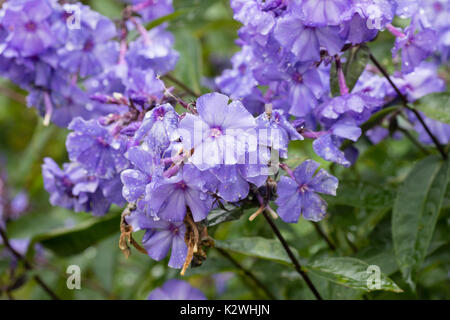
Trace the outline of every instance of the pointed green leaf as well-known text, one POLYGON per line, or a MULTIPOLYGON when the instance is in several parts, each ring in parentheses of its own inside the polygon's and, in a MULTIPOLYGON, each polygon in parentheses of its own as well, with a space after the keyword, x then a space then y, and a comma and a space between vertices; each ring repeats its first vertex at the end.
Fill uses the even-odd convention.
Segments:
POLYGON ((394 246, 397 262, 404 278, 413 289, 415 288, 414 279, 415 274, 420 268, 428 249, 443 201, 449 177, 449 161, 443 161, 440 157, 432 155, 426 158, 415 165, 403 183, 399 188, 394 205, 392 220, 392 231, 394 246))
POLYGON ((378 266, 369 264, 359 259, 347 257, 326 257, 314 261, 306 266, 306 270, 314 274, 333 282, 348 287, 368 291, 382 290, 396 292, 403 292, 390 278, 386 276, 378 266), (376 272, 379 272, 378 276, 376 272), (376 282, 378 278, 379 282, 376 282))
MULTIPOLYGON (((284 264, 292 265, 292 262, 279 241, 274 239, 268 239, 260 237, 247 237, 243 238, 224 240, 215 240, 215 247, 234 252, 254 257, 270 260, 284 264)), ((297 252, 295 249, 291 248, 295 255, 297 252)))
POLYGON ((120 214, 115 213, 114 215, 112 212, 105 217, 101 218, 92 218, 70 229, 66 228, 54 230, 53 231, 35 236, 32 240, 33 243, 39 243, 52 251, 59 256, 68 256, 80 253, 87 248, 96 243, 119 231, 120 214))

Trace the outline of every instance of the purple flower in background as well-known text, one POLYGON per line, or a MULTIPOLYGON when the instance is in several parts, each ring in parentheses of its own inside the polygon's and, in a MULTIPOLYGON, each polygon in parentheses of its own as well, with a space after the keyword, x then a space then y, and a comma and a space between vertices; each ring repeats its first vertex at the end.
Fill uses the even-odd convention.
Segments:
POLYGON ((257 146, 257 142, 254 138, 256 121, 251 114, 247 111, 240 101, 234 101, 228 104, 229 99, 227 96, 217 93, 209 93, 198 98, 196 106, 198 112, 198 116, 188 114, 180 121, 179 130, 183 143, 184 149, 189 151, 194 147, 194 152, 189 161, 201 170, 209 169, 222 164, 237 164, 246 151, 252 152, 256 150, 257 146))
POLYGON ((159 261, 166 257, 170 249, 171 251, 170 259, 168 265, 173 268, 181 268, 185 261, 187 254, 187 246, 184 239, 185 237, 186 228, 183 222, 171 222, 160 220, 156 221, 147 215, 138 212, 134 212, 126 218, 127 223, 133 227, 133 231, 145 230, 146 232, 142 240, 143 245, 152 259, 159 261))
POLYGON ((257 42, 264 45, 267 41, 269 33, 273 28, 275 24, 274 16, 270 13, 263 10, 261 1, 255 0, 231 0, 231 7, 234 13, 234 19, 244 24, 245 28, 245 32, 248 37, 251 37, 257 42))
POLYGON ((424 60, 430 56, 436 49, 437 38, 436 35, 436 31, 429 29, 424 29, 415 34, 415 26, 411 25, 410 27, 406 28, 405 33, 398 36, 396 40, 394 48, 392 50, 394 57, 400 49, 401 50, 402 64, 402 72, 409 73, 424 60))
POLYGON ((53 11, 50 5, 46 0, 32 0, 30 1, 10 1, 5 5, 6 11, 1 21, 2 25, 7 28, 10 32, 5 40, 7 46, 18 51, 22 56, 27 57, 36 55, 42 53, 51 46, 54 41, 48 20, 53 11))
POLYGON ((147 201, 150 208, 156 216, 167 221, 182 222, 187 212, 186 207, 189 207, 195 222, 203 220, 208 214, 212 208, 213 200, 212 196, 208 193, 207 186, 213 177, 206 172, 202 172, 192 165, 186 164, 177 174, 169 178, 163 178, 153 181, 147 193, 145 201, 147 201))
MULTIPOLYGON (((445 81, 438 76, 438 67, 436 64, 429 62, 423 62, 418 66, 417 66, 413 72, 406 74, 395 74, 392 79, 396 85, 407 97, 409 101, 413 102, 426 95, 435 92, 441 92, 445 90, 445 81)), ((390 92, 390 95, 396 96, 396 92, 390 92)))
POLYGON ((278 206, 278 213, 283 221, 290 223, 297 223, 301 213, 306 220, 317 221, 323 219, 326 214, 326 210, 327 204, 317 193, 336 195, 336 191, 338 184, 338 179, 331 175, 322 169, 314 176, 314 175, 320 164, 312 160, 306 160, 294 170, 291 177, 283 176, 277 186, 278 197, 276 203, 278 206))
POLYGON ((173 49, 174 39, 173 35, 169 32, 165 30, 165 26, 164 25, 153 28, 145 34, 129 44, 129 49, 127 53, 126 58, 129 68, 136 68, 146 70, 153 69, 156 74, 163 75, 174 68, 178 60, 179 54, 173 49))
POLYGON ((80 118, 75 118, 70 124, 68 128, 74 131, 68 135, 66 142, 66 147, 71 161, 77 161, 81 163, 92 173, 101 178, 112 178, 115 174, 120 172, 128 167, 128 162, 124 155, 126 146, 125 142, 118 137, 113 137, 107 128, 100 125, 97 120, 92 120, 86 121, 80 118))
POLYGON ((233 99, 237 99, 242 98, 250 94, 255 86, 258 84, 253 75, 252 68, 252 63, 255 58, 252 53, 252 49, 248 46, 244 46, 241 51, 240 51, 233 56, 231 60, 232 61, 233 69, 228 69, 224 71, 222 75, 216 78, 215 82, 218 88, 233 99))
POLYGON ((132 3, 134 10, 138 12, 142 17, 144 21, 149 22, 156 19, 169 14, 173 12, 172 0, 126 0, 126 2, 132 3))
POLYGON ((383 100, 375 98, 360 92, 341 95, 336 97, 335 97, 323 103, 314 110, 317 118, 325 125, 329 126, 336 122, 340 117, 347 116, 355 119, 358 124, 360 124, 369 119, 371 114, 377 111, 383 104, 383 100))
POLYGON ((91 211, 95 214, 100 215, 106 213, 109 208, 110 204, 104 197, 102 192, 99 188, 99 181, 96 177, 89 175, 86 169, 80 163, 71 163, 63 165, 63 170, 50 158, 45 158, 42 167, 42 172, 44 180, 44 187, 50 195, 50 203, 55 206, 60 206, 68 209, 72 209, 77 212, 82 211, 91 211))
POLYGON ((166 282, 162 287, 154 289, 149 295, 148 300, 206 300, 205 295, 199 290, 193 287, 187 282, 182 280, 177 280, 173 279, 166 282))
POLYGON ((91 75, 99 74, 103 69, 105 62, 113 63, 117 58, 117 45, 114 43, 107 44, 110 39, 117 35, 117 32, 114 23, 110 20, 94 11, 91 11, 89 7, 85 6, 81 6, 81 15, 86 18, 81 20, 84 22, 79 30, 71 30, 68 35, 69 37, 66 42, 65 46, 58 51, 60 58, 60 66, 73 73, 79 73, 81 77, 85 77, 91 75))

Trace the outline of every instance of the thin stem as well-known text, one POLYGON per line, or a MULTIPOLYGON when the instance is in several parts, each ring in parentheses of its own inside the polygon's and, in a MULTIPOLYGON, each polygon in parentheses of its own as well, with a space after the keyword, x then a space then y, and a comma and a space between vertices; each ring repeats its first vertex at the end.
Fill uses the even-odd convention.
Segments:
POLYGON ((413 112, 421 124, 436 146, 441 155, 443 159, 447 159, 447 155, 444 149, 441 145, 437 138, 433 135, 431 131, 426 124, 423 118, 418 111, 413 108, 409 107, 408 103, 409 103, 405 95, 403 95, 399 89, 395 84, 390 77, 388 73, 375 57, 370 52, 370 59, 376 66, 383 75, 388 81, 397 94, 401 99, 405 108, 413 112))
POLYGON ((273 221, 268 214, 264 210, 263 214, 266 219, 285 250, 293 264, 296 270, 302 277, 318 301, 323 299, 322 298, 307 274, 302 268, 298 260, 294 255, 286 241, 277 227, 273 221))
POLYGON ((277 300, 276 298, 269 290, 252 272, 245 268, 237 261, 226 251, 220 248, 216 248, 220 254, 230 261, 230 262, 240 270, 248 277, 261 289, 262 289, 269 299, 273 300, 277 300))
POLYGON ((333 244, 329 238, 325 233, 317 222, 310 222, 313 224, 316 231, 319 235, 319 236, 323 238, 328 245, 331 250, 335 251, 336 249, 335 245, 333 244))
POLYGON ((338 82, 340 90, 340 94, 343 95, 347 94, 349 93, 349 89, 346 83, 345 77, 342 66, 339 56, 337 56, 335 57, 337 73, 338 77, 338 82))
MULTIPOLYGON (((22 261, 25 267, 28 271, 32 271, 33 270, 33 266, 29 263, 27 259, 24 257, 12 247, 11 243, 10 243, 6 233, 1 227, 0 230, 0 235, 3 241, 4 246, 20 261, 22 261)), ((60 299, 53 291, 38 275, 34 275, 33 278, 50 297, 54 300, 60 300, 60 299)))
POLYGON ((165 78, 173 83, 177 85, 192 96, 197 97, 201 94, 197 93, 193 90, 187 86, 179 80, 173 76, 169 74, 167 74, 162 77, 165 78))
POLYGON ((7 87, 0 86, 0 94, 5 96, 12 100, 13 100, 21 104, 26 105, 26 100, 25 96, 7 87))

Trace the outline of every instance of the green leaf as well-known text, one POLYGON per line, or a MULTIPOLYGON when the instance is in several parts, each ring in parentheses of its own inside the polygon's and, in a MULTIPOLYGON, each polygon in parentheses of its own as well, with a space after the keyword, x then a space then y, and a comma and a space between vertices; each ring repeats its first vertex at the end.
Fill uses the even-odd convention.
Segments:
POLYGON ((145 26, 146 29, 149 30, 158 26, 166 22, 169 22, 178 18, 187 12, 186 10, 179 10, 167 15, 161 17, 152 21, 145 26))
POLYGON ((305 269, 310 272, 330 281, 347 287, 369 291, 382 290, 396 292, 402 292, 402 290, 388 277, 380 271, 380 278, 379 288, 375 287, 369 286, 373 274, 369 268, 370 265, 363 261, 355 258, 345 257, 327 257, 316 260, 307 265, 305 269))
POLYGON ((359 208, 387 208, 392 207, 394 199, 394 193, 392 190, 385 186, 378 185, 363 181, 341 180, 339 182, 339 186, 336 196, 331 196, 323 195, 323 198, 327 201, 329 205, 346 205, 359 208))
POLYGON ((397 194, 393 209, 392 224, 392 231, 394 247, 397 261, 403 276, 414 291, 415 288, 414 279, 417 272, 420 268, 427 252, 435 227, 443 201, 444 196, 449 177, 449 162, 441 159, 437 156, 433 156, 428 157, 416 164, 400 187, 397 194))
POLYGON ((33 243, 39 243, 51 250, 56 254, 64 257, 80 253, 87 248, 105 238, 119 231, 120 215, 111 213, 103 218, 93 218, 81 223, 75 227, 70 229, 62 229, 51 231, 51 232, 35 236, 32 240, 33 243))
MULTIPOLYGON (((358 46, 350 49, 344 54, 345 62, 342 66, 348 88, 349 88, 350 92, 356 84, 359 78, 363 72, 369 60, 369 52, 366 46, 358 46)), ((337 75, 336 66, 333 62, 330 73, 330 85, 331 91, 333 96, 339 96, 340 92, 337 75)))
POLYGON ((417 101, 413 104, 415 108, 423 112, 427 116, 435 120, 450 124, 450 92, 440 92, 438 93, 433 93, 425 96, 417 101))
MULTIPOLYGON (((277 262, 288 265, 292 265, 292 262, 279 241, 274 239, 268 239, 260 237, 247 237, 243 238, 224 240, 215 240, 215 247, 249 256, 260 258, 277 262)), ((297 249, 291 248, 295 256, 297 254, 297 249)))
POLYGON ((202 50, 200 42, 193 34, 186 30, 177 30, 175 33, 175 48, 180 54, 179 60, 174 71, 175 77, 197 93, 201 93, 201 84, 200 84, 203 67, 202 66, 202 50))
POLYGON ((207 227, 211 227, 219 224, 225 222, 239 219, 243 214, 245 209, 243 206, 239 207, 236 207, 232 205, 226 205, 225 208, 226 210, 220 208, 212 210, 208 215, 205 224, 207 227))

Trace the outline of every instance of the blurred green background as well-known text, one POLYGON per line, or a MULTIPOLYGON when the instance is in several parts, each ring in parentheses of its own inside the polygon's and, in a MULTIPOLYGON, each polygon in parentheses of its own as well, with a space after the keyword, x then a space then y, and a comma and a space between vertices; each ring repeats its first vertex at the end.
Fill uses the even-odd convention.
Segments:
MULTIPOLYGON (((38 274, 62 299, 145 299, 151 290, 172 278, 183 278, 201 290, 211 299, 266 299, 266 295, 214 249, 208 250, 208 258, 202 267, 189 269, 184 277, 178 276, 178 270, 167 268, 167 260, 156 262, 134 250, 127 260, 118 249, 120 208, 114 207, 105 218, 97 219, 86 213, 76 213, 49 205, 47 192, 43 189, 41 166, 43 157, 51 157, 60 164, 68 161, 65 149, 65 137, 69 131, 54 126, 44 127, 35 110, 24 105, 25 94, 6 80, 0 79, 0 172, 7 176, 8 190, 13 195, 23 190, 29 193, 30 203, 26 216, 8 223, 7 229, 9 238, 30 238, 44 242, 35 252, 29 252, 28 259, 36 265, 33 271, 26 271, 21 263, 11 274, 9 259, 0 256, 0 288, 15 284, 9 295, 17 299, 49 299, 48 295, 32 279, 33 274, 38 274), (82 272, 82 290, 69 290, 66 286, 68 265, 80 265, 82 272), (217 291, 213 275, 229 271, 236 276, 231 277, 224 292, 217 291)), ((402 279, 394 257, 391 232, 391 214, 396 188, 423 154, 408 140, 387 139, 378 145, 372 145, 364 138, 356 144, 361 153, 357 164, 349 169, 341 168, 322 161, 314 154, 309 141, 292 143, 288 164, 294 167, 309 157, 319 162, 341 180, 337 198, 329 198, 329 216, 319 224, 337 248, 334 252, 320 236, 312 223, 302 219, 296 224, 286 224, 278 219, 276 223, 290 244, 304 261, 325 257, 343 256, 359 258, 370 264, 376 264, 403 289, 403 293, 381 292, 368 292, 336 284, 314 274, 310 276, 325 299, 450 299, 450 284, 449 279, 450 253, 448 239, 450 224, 450 196, 448 192, 425 262, 418 275, 416 292, 412 291, 402 279)), ((180 60, 173 74, 197 92, 208 92, 201 84, 204 79, 215 76, 238 48, 234 43, 239 25, 233 18, 228 0, 174 0, 175 13, 166 18, 176 38, 176 48, 180 53, 180 60)), ((232 252, 233 257, 258 277, 278 299, 313 299, 312 295, 292 267, 282 263, 232 252)), ((248 216, 256 210, 247 210, 239 220, 224 223, 209 232, 217 240, 251 237, 275 238, 262 216, 250 223, 248 216)), ((390 55, 393 39, 383 33, 372 47, 376 56, 392 71, 390 55)), ((82 1, 107 16, 119 18, 123 6, 119 1, 82 1)), ((0 299, 8 299, 4 291, 0 299)))

